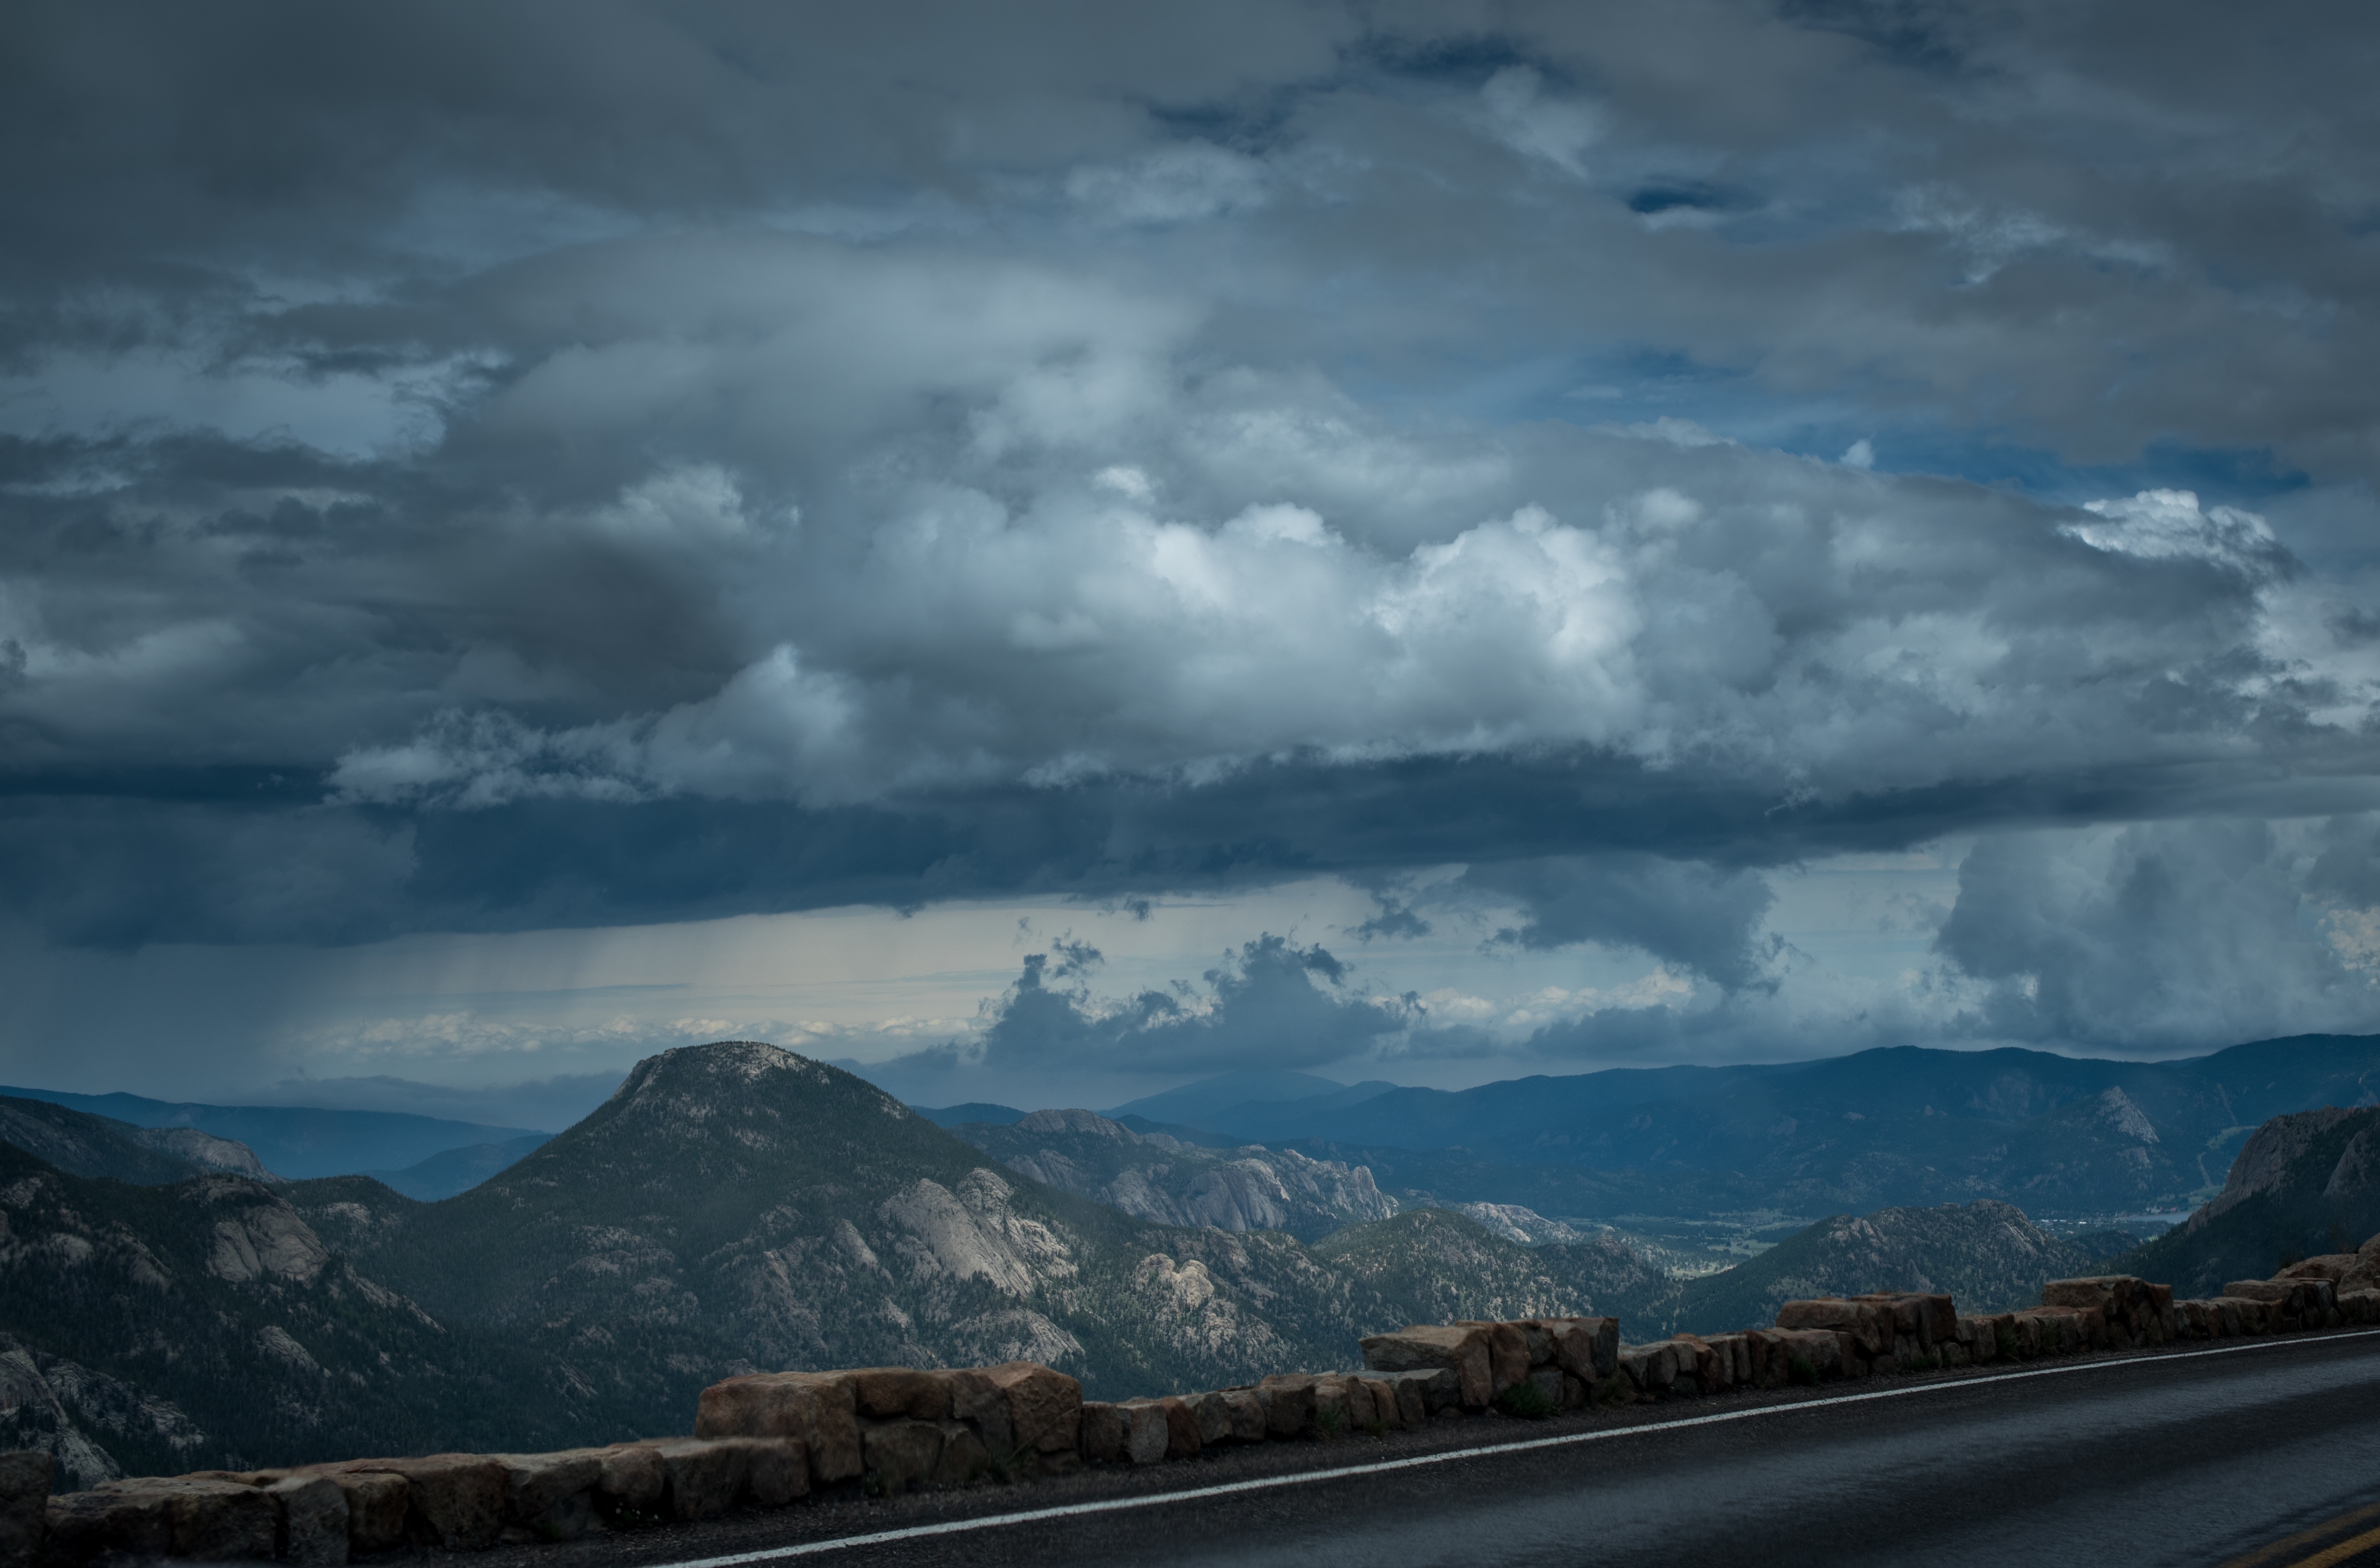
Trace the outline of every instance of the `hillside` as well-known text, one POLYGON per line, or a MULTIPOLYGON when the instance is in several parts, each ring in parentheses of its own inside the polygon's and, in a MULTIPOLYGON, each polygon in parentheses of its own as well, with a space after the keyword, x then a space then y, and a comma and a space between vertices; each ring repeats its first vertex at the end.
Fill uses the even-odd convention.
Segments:
POLYGON ((304 1179, 409 1167, 442 1151, 534 1136, 534 1129, 492 1126, 402 1112, 270 1106, 231 1106, 164 1101, 127 1093, 87 1095, 35 1088, 0 1087, 0 1096, 46 1102, 165 1136, 185 1129, 247 1146, 266 1167, 286 1178, 304 1179))
POLYGON ((2045 1281, 2091 1272, 2097 1259, 2085 1249, 2042 1233, 2020 1209, 2004 1202, 1985 1201, 1932 1208, 1888 1208, 1863 1217, 1837 1216, 1821 1222, 1735 1268, 1682 1282, 1650 1315, 1668 1329, 1707 1333, 1773 1322, 1778 1307, 1787 1300, 1877 1291, 1948 1292, 1966 1311, 1998 1311, 2037 1303, 2045 1281))
POLYGON ((1426 1209, 1345 1229, 1315 1245, 1314 1255, 1387 1293, 1402 1293, 1414 1308, 1413 1321, 1591 1313, 1635 1318, 1672 1289, 1665 1273, 1618 1238, 1603 1234, 1573 1242, 1530 1246, 1499 1234, 1469 1216, 1451 1209, 1426 1209))
POLYGON ((2233 1163, 2221 1191, 2180 1225, 2123 1258, 2122 1267, 2174 1282, 2180 1295, 2216 1295, 2228 1280, 2266 1277, 2284 1265, 2310 1256, 2350 1251, 2380 1228, 2380 1108, 2344 1110, 2333 1107, 2276 1117, 2256 1129, 2233 1163))
POLYGON ((67 1482, 79 1486, 121 1471, 164 1473, 344 1453, 559 1440, 565 1431, 546 1416, 552 1371, 526 1344, 455 1331, 334 1255, 275 1189, 241 1178, 209 1174, 164 1187, 69 1175, 14 1148, 0 1147, 0 1377, 8 1395, 0 1440, 56 1453, 67 1482))
POLYGON ((2198 1059, 2150 1064, 2073 1059, 2016 1049, 1965 1052, 1898 1047, 1799 1064, 1637 1069, 1504 1081, 1458 1092, 1402 1088, 1333 1105, 1325 1098, 1239 1105, 1190 1121, 1219 1133, 1367 1163, 1385 1190, 1427 1186, 1445 1198, 1517 1202, 1557 1215, 1615 1212, 1489 1188, 1475 1168, 1460 1186, 1398 1171, 1386 1150, 1459 1152, 1463 1162, 1535 1167, 1537 1188, 1555 1186, 1554 1168, 1625 1175, 1674 1212, 1692 1208, 1710 1182, 1737 1184, 1746 1197, 1734 1206, 1815 1211, 2000 1198, 2039 1213, 2095 1213, 2180 1203, 2215 1189, 2240 1138, 2265 1118, 2312 1106, 2380 1100, 2380 1037, 2312 1036, 2244 1044, 2198 1059))
POLYGON ((1185 1144, 1162 1133, 1142 1134, 1086 1110, 1038 1111, 1010 1124, 962 1124, 950 1130, 1009 1169, 1049 1185, 1160 1223, 1234 1230, 1279 1229, 1309 1242, 1352 1223, 1385 1218, 1398 1211, 1398 1202, 1379 1192, 1367 1168, 1254 1146, 1225 1152, 1185 1144))

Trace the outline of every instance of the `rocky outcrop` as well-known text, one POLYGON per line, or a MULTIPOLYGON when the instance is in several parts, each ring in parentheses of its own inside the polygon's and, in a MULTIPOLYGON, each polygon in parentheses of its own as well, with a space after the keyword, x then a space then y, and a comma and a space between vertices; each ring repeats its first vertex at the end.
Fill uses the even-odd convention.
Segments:
POLYGON ((1524 1246, 1540 1246, 1550 1243, 1573 1244, 1588 1240, 1588 1234, 1561 1222, 1548 1218, 1520 1205, 1483 1202, 1461 1202, 1443 1205, 1451 1211, 1462 1213, 1495 1234, 1524 1246))
POLYGON ((1232 1230, 1282 1230, 1308 1241, 1350 1224, 1389 1217, 1400 1211, 1397 1201, 1379 1191, 1368 1168, 1255 1145, 1225 1152, 1202 1149, 1162 1134, 1142 1135, 1087 1110, 1038 1110, 1008 1125, 966 1123, 952 1130, 1009 1168, 1032 1179, 1157 1223, 1232 1230))

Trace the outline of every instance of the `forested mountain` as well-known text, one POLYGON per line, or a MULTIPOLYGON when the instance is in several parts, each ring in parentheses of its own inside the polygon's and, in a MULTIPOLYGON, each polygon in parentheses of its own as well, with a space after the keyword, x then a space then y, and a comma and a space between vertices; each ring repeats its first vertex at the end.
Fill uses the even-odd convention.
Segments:
POLYGON ((1346 1103, 1333 1096, 1238 1105, 1196 1123, 1210 1131, 1369 1165, 1385 1191, 1426 1186, 1444 1197, 1518 1202, 1555 1214, 1609 1214, 1594 1176, 1606 1173, 1638 1195, 1619 1201, 1676 1212, 1714 1206, 1715 1188, 1732 1189, 1736 1207, 1768 1206, 1803 1213, 1999 1198, 2040 1214, 2107 1212, 2182 1203, 2215 1189, 2246 1134, 2269 1117, 2325 1103, 2350 1106, 2380 1101, 2380 1037, 2310 1036, 2245 1044, 2202 1058, 2150 1064, 2074 1059, 2015 1049, 1967 1052, 1898 1047, 1801 1064, 1637 1069, 1504 1081, 1458 1092, 1402 1088, 1346 1103), (1432 1167, 1470 1166, 1459 1190, 1432 1167), (1549 1195, 1568 1184, 1578 1197, 1566 1203, 1549 1195))
POLYGON ((2229 1280, 2266 1278, 2281 1267, 2315 1255, 2351 1252, 2380 1229, 2380 1108, 2324 1108, 2275 1118, 2257 1129, 2237 1158, 2219 1194, 2181 1224, 2121 1259, 2124 1269, 2172 1282, 2182 1295, 2213 1295, 2229 1280))
POLYGON ((1220 1151, 1185 1143, 1160 1132, 1139 1133, 1086 1110, 1038 1111, 1008 1125, 972 1124, 952 1127, 953 1133, 1011 1169, 1051 1186, 1104 1203, 1135 1217, 1166 1223, 1236 1230, 1274 1229, 1311 1241, 1353 1223, 1386 1218, 1397 1212, 1400 1204, 1378 1190, 1367 1168, 1254 1146, 1220 1151))

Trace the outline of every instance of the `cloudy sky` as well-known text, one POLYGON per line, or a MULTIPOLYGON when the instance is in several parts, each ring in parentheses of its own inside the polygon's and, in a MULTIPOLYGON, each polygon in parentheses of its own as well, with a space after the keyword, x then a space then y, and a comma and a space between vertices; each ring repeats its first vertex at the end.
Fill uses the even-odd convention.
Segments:
POLYGON ((651 1048, 735 1034, 867 1064, 916 1100, 1089 1103, 1240 1065, 1441 1084, 1628 1063, 1772 1059, 1910 1042, 2157 1056, 2288 1032, 2380 1028, 2380 27, 2366 6, 2034 4, 1311 5, 110 5, 10 6, 0 39, 0 1074, 53 1088, 457 1106, 547 1118, 651 1048))

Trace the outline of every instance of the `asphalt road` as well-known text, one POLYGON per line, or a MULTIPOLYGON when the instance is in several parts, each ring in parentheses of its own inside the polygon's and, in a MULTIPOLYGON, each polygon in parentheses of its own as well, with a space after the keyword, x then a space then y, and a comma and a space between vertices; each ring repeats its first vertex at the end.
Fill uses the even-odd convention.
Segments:
POLYGON ((2255 1564, 2262 1568, 2380 1563, 2380 1331, 2127 1356, 1790 1395, 1682 1403, 1654 1415, 1556 1431, 1497 1423, 1515 1442, 1368 1457, 1351 1442, 1341 1463, 1317 1458, 1298 1471, 1237 1474, 1192 1462, 1140 1473, 1135 1492, 1099 1478, 917 1504, 929 1513, 858 1509, 838 1519, 789 1510, 773 1542, 764 1524, 604 1554, 613 1562, 755 1563, 781 1561, 847 1565, 1127 1562, 1136 1565, 1675 1564, 2255 1564))

